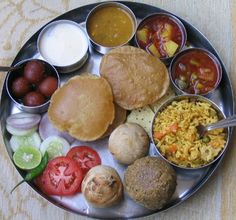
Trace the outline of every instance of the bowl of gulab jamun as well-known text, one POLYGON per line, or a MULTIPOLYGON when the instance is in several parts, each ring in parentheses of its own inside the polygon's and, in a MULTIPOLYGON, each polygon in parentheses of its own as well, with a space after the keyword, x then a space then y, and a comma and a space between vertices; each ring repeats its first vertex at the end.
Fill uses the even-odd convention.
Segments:
POLYGON ((27 59, 29 60, 24 60, 16 64, 14 69, 7 74, 6 81, 6 89, 8 94, 17 107, 22 110, 31 113, 41 113, 46 111, 49 105, 50 99, 52 95, 60 85, 60 79, 57 70, 50 64, 45 61, 38 59, 27 59))

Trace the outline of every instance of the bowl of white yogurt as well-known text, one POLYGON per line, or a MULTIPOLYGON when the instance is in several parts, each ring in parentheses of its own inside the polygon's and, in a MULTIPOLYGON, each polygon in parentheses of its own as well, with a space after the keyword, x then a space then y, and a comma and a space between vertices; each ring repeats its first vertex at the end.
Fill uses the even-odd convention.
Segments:
POLYGON ((74 71, 80 68, 86 61, 88 57, 89 43, 86 33, 81 26, 77 23, 73 21, 69 20, 58 20, 53 22, 52 22, 45 26, 40 33, 37 40, 37 47, 40 54, 42 58, 57 68, 60 73, 66 73, 74 71))

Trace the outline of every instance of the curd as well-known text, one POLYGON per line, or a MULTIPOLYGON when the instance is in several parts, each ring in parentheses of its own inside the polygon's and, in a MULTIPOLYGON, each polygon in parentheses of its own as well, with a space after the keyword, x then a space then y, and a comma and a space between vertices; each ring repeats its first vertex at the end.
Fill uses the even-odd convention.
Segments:
POLYGON ((84 57, 87 52, 88 48, 88 41, 86 36, 83 30, 78 26, 72 22, 64 22, 60 23, 56 23, 51 26, 49 25, 43 32, 40 38, 39 43, 39 48, 41 56, 46 60, 52 64, 56 66, 68 66, 76 63, 84 57))

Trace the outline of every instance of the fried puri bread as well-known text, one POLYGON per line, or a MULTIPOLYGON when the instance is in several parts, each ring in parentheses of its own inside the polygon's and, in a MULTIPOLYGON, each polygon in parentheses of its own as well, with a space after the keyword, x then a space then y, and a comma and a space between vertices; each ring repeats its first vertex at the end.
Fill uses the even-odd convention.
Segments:
POLYGON ((105 133, 109 126, 113 122, 115 113, 112 91, 110 86, 106 79, 92 75, 86 75, 80 76, 76 76, 72 78, 53 94, 50 105, 49 104, 48 115, 50 120, 55 127, 61 131, 66 131, 72 136, 79 140, 86 141, 91 141, 95 140, 99 138, 105 133))
POLYGON ((151 55, 141 49, 130 46, 124 46, 112 50, 103 56, 100 66, 100 75, 107 79, 110 84, 112 88, 113 93, 115 102, 123 108, 129 110, 145 106, 152 103, 156 101, 163 96, 166 92, 169 86, 170 82, 167 69, 165 66, 158 58, 151 55))
POLYGON ((114 129, 115 129, 120 125, 125 122, 127 113, 127 111, 119 106, 120 105, 115 104, 115 117, 111 125, 110 125, 105 133, 102 137, 106 137, 110 135, 114 129))

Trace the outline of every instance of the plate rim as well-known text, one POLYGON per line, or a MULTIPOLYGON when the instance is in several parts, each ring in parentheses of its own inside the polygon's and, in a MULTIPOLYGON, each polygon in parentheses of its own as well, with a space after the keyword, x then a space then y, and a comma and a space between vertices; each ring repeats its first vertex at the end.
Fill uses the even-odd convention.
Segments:
MULTIPOLYGON (((215 56, 219 59, 221 65, 224 73, 226 73, 228 82, 230 87, 231 95, 233 98, 234 91, 231 80, 227 71, 224 63, 220 57, 217 51, 212 44, 204 34, 196 27, 186 20, 173 13, 153 5, 150 5, 145 3, 124 1, 113 1, 118 2, 124 4, 129 7, 131 5, 135 6, 136 5, 141 5, 146 8, 151 8, 155 11, 161 11, 169 13, 177 17, 186 25, 186 24, 192 28, 201 35, 201 39, 202 38, 209 44, 211 48, 211 52, 213 52, 215 56)), ((203 187, 206 182, 210 179, 218 168, 222 161, 228 149, 226 149, 223 155, 215 163, 211 165, 209 169, 201 180, 198 185, 194 186, 190 192, 183 196, 183 199, 167 208, 159 210, 155 210, 151 213, 147 215, 147 214, 136 216, 135 215, 131 218, 143 217, 146 216, 150 216, 155 214, 159 214, 175 207, 179 205, 195 194, 199 189, 203 187)), ((77 10, 86 10, 94 7, 97 5, 101 4, 101 2, 97 2, 95 3, 89 4, 78 7, 68 11, 56 17, 48 22, 42 26, 28 38, 25 43, 21 47, 16 54, 11 65, 14 65, 22 59, 18 59, 20 58, 22 52, 33 39, 37 37, 42 29, 48 24, 56 20, 62 19, 67 16, 71 13, 76 13, 77 10)), ((44 194, 30 182, 26 182, 29 186, 43 198, 49 202, 66 211, 79 215, 92 218, 99 218, 95 215, 93 215, 71 209, 57 202, 51 197, 44 194)), ((3 134, 3 129, 1 125, 1 134, 3 138, 3 141, 9 157, 11 158, 4 139, 3 134)), ((5 91, 5 82, 6 78, 5 76, 1 97, 1 106, 3 102, 2 98, 5 91)), ((234 129, 232 127, 230 130, 230 139, 227 148, 232 144, 232 133, 234 129)), ((12 160, 12 162, 18 172, 23 179, 23 175, 25 172, 16 167, 12 160)), ((232 114, 235 114, 235 101, 232 97, 232 114)), ((3 110, 0 110, 0 117, 2 123, 2 118, 3 110)), ((98 217, 101 219, 111 219, 104 217, 98 217)), ((122 217, 122 219, 128 219, 131 217, 122 217)), ((135 10, 134 12, 135 16, 136 14, 135 10)), ((78 21, 72 20, 74 21, 78 23, 78 21)), ((85 20, 82 19, 84 23, 85 20)))

